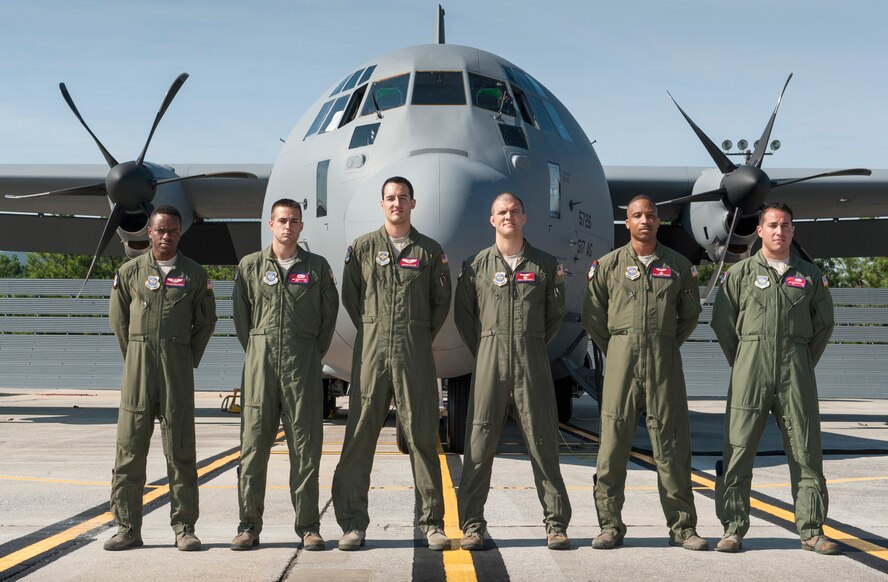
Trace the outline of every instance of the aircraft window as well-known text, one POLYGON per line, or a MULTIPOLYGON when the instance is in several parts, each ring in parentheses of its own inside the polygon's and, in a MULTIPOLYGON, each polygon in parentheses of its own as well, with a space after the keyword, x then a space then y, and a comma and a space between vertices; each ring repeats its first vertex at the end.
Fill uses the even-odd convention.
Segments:
POLYGON ((412 102, 415 105, 466 105, 466 99, 462 71, 432 71, 422 72, 418 71, 415 77, 412 102))
POLYGON ((534 117, 537 122, 538 128, 549 133, 558 133, 546 110, 541 100, 535 96, 527 95, 534 117))
POLYGON ((381 123, 375 123, 356 127, 355 128, 349 145, 349 149, 353 149, 366 146, 373 145, 381 123))
POLYGON ((569 142, 573 141, 571 137, 553 104, 548 101, 544 101, 543 103, 559 135, 565 140, 569 142))
POLYGON ((348 80, 342 89, 344 91, 352 89, 357 84, 358 80, 363 72, 363 69, 354 73, 348 80))
POLYGON ((506 146, 519 147, 519 148, 528 149, 526 137, 521 127, 508 125, 500 123, 498 125, 506 146))
POLYGON ((327 195, 328 173, 330 160, 325 160, 318 163, 316 174, 316 200, 317 198, 316 213, 316 217, 322 217, 327 215, 327 195))
POLYGON ((511 97, 508 92, 505 82, 473 73, 469 73, 470 94, 472 97, 473 105, 477 107, 497 112, 502 108, 503 115, 515 116, 515 109, 513 105, 511 97))
POLYGON ((309 136, 314 134, 318 129, 321 125, 322 122, 326 117, 333 103, 333 99, 324 104, 320 110, 317 115, 303 139, 305 139, 309 136))
POLYGON ((378 81, 372 83, 370 91, 370 97, 366 99, 365 103, 361 111, 361 115, 367 115, 375 112, 377 108, 382 111, 402 106, 406 103, 406 96, 410 75, 407 73, 398 76, 378 81))
POLYGON ((523 91, 518 86, 513 84, 512 88, 518 108, 525 123, 536 126, 531 112, 530 106, 527 101, 527 98, 523 91))
POLYGON ((347 81, 351 78, 351 75, 348 75, 337 85, 335 89, 331 92, 330 97, 332 97, 337 94, 341 92, 343 87, 347 81))
POLYGON ((560 219, 561 184, 560 167, 557 163, 548 163, 549 175, 549 188, 550 210, 550 217, 560 219))
POLYGON ((376 65, 372 65, 365 70, 358 82, 359 85, 365 83, 369 79, 376 67, 376 65))
POLYGON ((321 127, 320 133, 324 133, 332 130, 338 127, 338 123, 342 116, 347 103, 349 99, 349 95, 344 95, 336 99, 328 115, 325 119, 321 127))
POLYGON ((367 89, 367 85, 366 83, 353 92, 338 127, 342 127, 354 120, 357 115, 357 112, 361 102, 367 89))

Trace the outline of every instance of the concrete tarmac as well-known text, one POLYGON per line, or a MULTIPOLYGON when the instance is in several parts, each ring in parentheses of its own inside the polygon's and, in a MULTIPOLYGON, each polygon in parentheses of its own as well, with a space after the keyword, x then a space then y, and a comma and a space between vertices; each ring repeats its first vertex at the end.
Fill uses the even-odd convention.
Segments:
MULTIPOLYGON (((279 442, 271 452, 262 545, 252 552, 233 552, 228 548, 238 523, 236 477, 239 416, 220 411, 222 393, 198 392, 196 397, 201 516, 196 528, 204 549, 191 554, 175 550, 165 489, 166 468, 157 426, 149 458, 142 548, 108 553, 101 546, 115 531, 107 511, 119 396, 118 391, 0 389, 0 579, 57 580, 297 580, 301 581, 502 580, 753 580, 888 579, 888 507, 885 492, 888 474, 888 400, 825 400, 821 402, 830 502, 829 536, 843 542, 843 556, 821 556, 801 550, 792 520, 789 475, 777 429, 771 421, 760 446, 753 483, 755 506, 743 553, 692 552, 669 546, 654 473, 646 455, 650 448, 645 429, 639 428, 629 469, 624 517, 629 527, 624 547, 613 551, 593 550, 590 543, 599 530, 592 495, 597 430, 597 405, 587 397, 575 400, 575 418, 562 427, 561 464, 573 507, 572 551, 547 551, 541 510, 519 430, 510 421, 499 446, 486 513, 490 538, 485 552, 429 551, 417 527, 409 458, 396 450, 393 414, 379 439, 369 498, 371 523, 366 548, 356 552, 339 552, 335 542, 341 534, 333 515, 330 488, 344 434, 346 410, 325 423, 324 455, 321 466, 322 534, 327 541, 326 552, 305 552, 293 530, 293 511, 289 499, 286 445, 279 442)), ((723 530, 715 515, 711 485, 720 456, 724 399, 691 401, 698 532, 714 545, 723 530)), ((447 502, 448 534, 458 549, 453 485, 459 484, 461 457, 441 452, 447 502)))

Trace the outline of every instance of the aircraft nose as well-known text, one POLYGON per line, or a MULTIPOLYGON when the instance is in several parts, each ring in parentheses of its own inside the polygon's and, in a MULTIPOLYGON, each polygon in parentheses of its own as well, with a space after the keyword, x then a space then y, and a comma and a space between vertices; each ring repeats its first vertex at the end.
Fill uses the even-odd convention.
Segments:
POLYGON ((416 204, 411 216, 411 222, 420 232, 436 240, 443 246, 456 273, 466 257, 492 244, 494 233, 489 223, 489 205, 496 194, 511 189, 511 182, 506 175, 487 165, 474 161, 463 155, 450 153, 425 153, 400 160, 375 173, 364 191, 353 197, 346 213, 346 237, 349 243, 362 234, 379 228, 383 218, 380 208, 381 188, 386 179, 395 176, 403 176, 413 184, 416 204))

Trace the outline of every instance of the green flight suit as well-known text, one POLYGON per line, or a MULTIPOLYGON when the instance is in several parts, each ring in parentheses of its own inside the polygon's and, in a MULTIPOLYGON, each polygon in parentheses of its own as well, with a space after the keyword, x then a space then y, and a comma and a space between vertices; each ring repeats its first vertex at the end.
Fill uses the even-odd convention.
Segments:
POLYGON ((523 432, 547 531, 565 533, 571 517, 571 507, 559 466, 557 405, 546 344, 557 334, 565 314, 564 279, 563 270, 554 257, 533 247, 525 241, 524 251, 513 272, 495 245, 466 260, 456 289, 454 318, 459 332, 475 359, 466 430, 466 444, 458 500, 461 529, 467 533, 485 533, 484 507, 489 493, 494 454, 508 414, 515 418, 523 432))
POLYGON ((445 322, 450 307, 451 293, 450 271, 446 256, 438 243, 411 228, 406 245, 400 254, 395 253, 384 227, 358 238, 347 251, 342 283, 342 302, 357 330, 349 392, 349 413, 342 453, 333 478, 333 499, 337 520, 343 531, 366 530, 369 524, 368 499, 371 472, 377 440, 388 413, 393 395, 412 464, 420 526, 424 533, 431 528, 443 528, 443 488, 437 446, 439 422, 438 393, 432 341, 445 322))
POLYGON ((338 295, 330 266, 324 258, 297 247, 296 262, 284 273, 269 247, 243 258, 239 264, 233 292, 234 322, 238 338, 245 351, 244 381, 241 396, 241 452, 238 485, 240 517, 239 532, 250 530, 257 537, 262 530, 268 459, 281 422, 287 439, 290 468, 289 488, 295 514, 295 529, 300 538, 309 532, 318 533, 320 524, 318 474, 323 444, 323 410, 322 359, 332 340, 339 303, 338 295))
POLYGON ((600 527, 625 536, 626 527, 621 518, 628 461, 639 414, 644 409, 658 475, 658 489, 671 540, 680 543, 695 533, 697 519, 690 474, 691 454, 688 404, 679 348, 695 329, 701 309, 695 270, 685 257, 661 244, 657 245, 652 263, 646 268, 629 243, 592 264, 581 320, 591 339, 607 356, 601 404, 601 439, 597 461, 595 499, 600 527))
POLYGON ((760 253, 733 266, 728 272, 715 302, 711 324, 732 369, 725 419, 723 473, 716 481, 716 511, 727 533, 745 535, 749 527, 750 493, 753 468, 757 449, 769 412, 773 413, 781 433, 789 467, 797 528, 802 539, 821 535, 828 508, 828 493, 823 473, 819 407, 814 369, 826 347, 834 326, 834 307, 825 277, 815 265, 792 256, 789 261, 790 267, 781 278, 760 253))
POLYGON ((212 335, 217 317, 212 286, 203 267, 179 253, 175 266, 165 279, 151 251, 124 264, 115 277, 109 304, 109 320, 124 356, 124 368, 121 386, 121 402, 118 416, 116 458, 112 481, 111 510, 121 532, 131 532, 139 536, 142 523, 142 499, 146 478, 146 461, 155 418, 159 418, 170 486, 171 524, 176 534, 193 531, 199 513, 195 442, 193 369, 197 367, 212 335))

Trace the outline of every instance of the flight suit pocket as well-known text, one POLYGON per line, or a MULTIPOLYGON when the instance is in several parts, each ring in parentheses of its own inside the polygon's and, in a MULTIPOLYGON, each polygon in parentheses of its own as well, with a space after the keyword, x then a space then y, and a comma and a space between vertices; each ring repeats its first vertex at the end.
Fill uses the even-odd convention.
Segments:
POLYGON ((671 434, 665 434, 664 428, 658 419, 648 416, 646 420, 647 427, 652 446, 652 451, 654 459, 661 464, 667 463, 672 459, 674 447, 673 438, 671 434))

